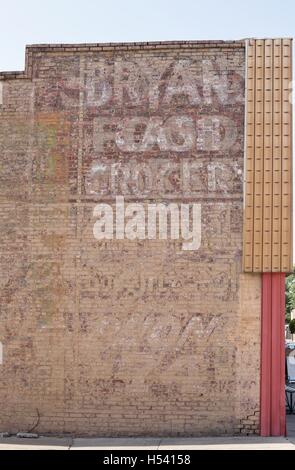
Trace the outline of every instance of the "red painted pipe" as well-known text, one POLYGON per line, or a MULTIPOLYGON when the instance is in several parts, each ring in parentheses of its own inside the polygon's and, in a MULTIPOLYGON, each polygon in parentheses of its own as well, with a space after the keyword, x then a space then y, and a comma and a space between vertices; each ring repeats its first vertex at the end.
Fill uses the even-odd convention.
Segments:
POLYGON ((271 374, 271 317, 270 313, 271 311, 271 274, 267 273, 262 273, 262 306, 261 310, 262 314, 261 323, 261 365, 260 406, 260 432, 262 436, 266 436, 270 435, 270 410, 271 396, 270 392, 271 374))
POLYGON ((286 434, 286 410, 285 387, 285 383, 286 379, 285 374, 285 309, 285 274, 281 274, 280 279, 281 283, 281 287, 280 291, 281 295, 281 323, 280 327, 281 331, 281 348, 280 371, 281 375, 280 402, 280 420, 281 418, 280 426, 281 434, 285 436, 286 434))
POLYGON ((261 381, 260 432, 262 436, 278 436, 285 435, 285 355, 284 342, 285 306, 285 273, 262 273, 262 305, 261 338, 261 381))

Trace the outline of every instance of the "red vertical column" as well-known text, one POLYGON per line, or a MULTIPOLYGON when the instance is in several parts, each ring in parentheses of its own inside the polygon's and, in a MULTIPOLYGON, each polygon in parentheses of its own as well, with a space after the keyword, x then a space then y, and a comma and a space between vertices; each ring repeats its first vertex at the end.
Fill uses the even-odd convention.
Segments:
POLYGON ((262 299, 261 364, 261 436, 276 436, 285 435, 285 405, 284 388, 285 384, 284 333, 285 303, 285 274, 281 273, 262 273, 262 299))
POLYGON ((260 431, 262 436, 269 436, 271 427, 270 420, 271 412, 270 414, 271 400, 271 326, 271 273, 262 273, 262 307, 261 316, 262 314, 261 323, 261 371, 260 412, 260 419, 261 427, 260 431))
POLYGON ((280 317, 281 321, 280 327, 281 333, 281 344, 280 351, 281 355, 280 362, 280 381, 281 385, 280 392, 280 429, 281 435, 286 435, 286 415, 285 392, 285 379, 286 381, 285 374, 285 273, 281 273, 280 276, 281 290, 280 288, 281 300, 281 313, 280 317))

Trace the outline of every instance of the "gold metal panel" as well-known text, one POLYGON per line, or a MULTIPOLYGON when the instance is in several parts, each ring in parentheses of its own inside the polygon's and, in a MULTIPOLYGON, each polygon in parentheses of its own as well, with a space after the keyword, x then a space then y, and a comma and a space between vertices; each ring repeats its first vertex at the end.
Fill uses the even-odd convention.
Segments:
POLYGON ((245 147, 246 157, 245 181, 244 238, 243 260, 245 272, 290 272, 292 267, 292 115, 290 93, 291 93, 292 69, 291 59, 292 53, 292 41, 288 39, 277 39, 255 40, 247 40, 246 118, 246 143, 245 147))

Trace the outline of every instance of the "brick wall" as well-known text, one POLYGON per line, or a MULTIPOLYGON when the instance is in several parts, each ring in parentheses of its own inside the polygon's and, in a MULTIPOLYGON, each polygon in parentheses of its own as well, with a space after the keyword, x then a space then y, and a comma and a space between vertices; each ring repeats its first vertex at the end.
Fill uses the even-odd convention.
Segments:
POLYGON ((241 275, 245 52, 243 42, 134 43, 134 44, 31 46, 27 48, 25 73, 0 73, 1 94, 0 107, 0 211, 1 215, 0 340, 3 345, 0 388, 0 431, 29 431, 103 436, 146 435, 207 435, 257 431, 259 407, 260 296, 260 275, 241 275), (93 207, 102 202, 113 205, 117 195, 124 196, 126 203, 199 203, 201 208, 201 245, 197 250, 183 251, 181 240, 137 239, 96 240, 93 234, 93 207))

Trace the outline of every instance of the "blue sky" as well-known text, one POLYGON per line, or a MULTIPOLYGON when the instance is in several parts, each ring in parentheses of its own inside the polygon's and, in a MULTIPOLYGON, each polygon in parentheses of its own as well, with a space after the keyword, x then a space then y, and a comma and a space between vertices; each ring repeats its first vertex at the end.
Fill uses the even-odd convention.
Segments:
POLYGON ((0 70, 24 70, 25 44, 48 43, 122 42, 127 41, 217 39, 239 39, 253 37, 263 38, 268 37, 295 37, 295 0, 248 0, 244 2, 240 0, 92 0, 0 0, 0 70))
POLYGON ((248 0, 244 2, 240 0, 120 0, 7 0, 0 3, 0 70, 22 70, 24 65, 24 49, 26 44, 38 43, 81 42, 107 42, 196 39, 237 39, 249 37, 295 37, 295 0, 248 0))

